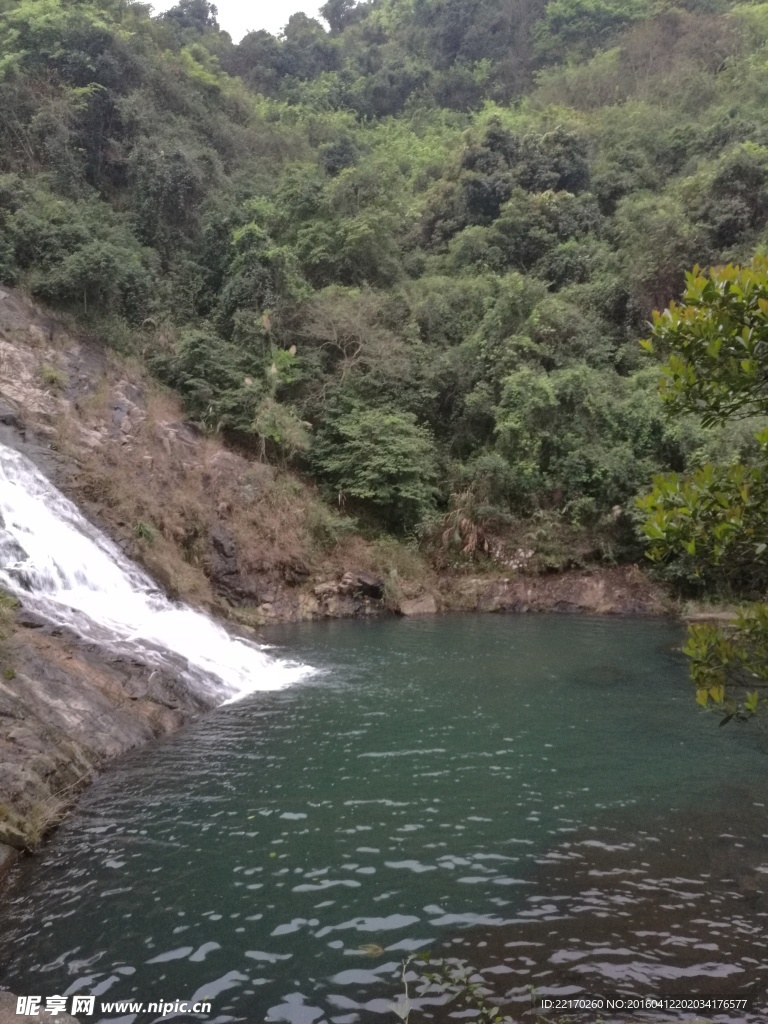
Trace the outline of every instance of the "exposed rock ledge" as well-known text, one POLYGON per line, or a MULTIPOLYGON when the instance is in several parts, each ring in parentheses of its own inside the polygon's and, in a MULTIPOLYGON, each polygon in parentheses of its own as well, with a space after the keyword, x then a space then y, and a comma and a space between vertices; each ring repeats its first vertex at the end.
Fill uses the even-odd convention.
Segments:
POLYGON ((176 677, 145 666, 122 655, 108 654, 66 632, 36 621, 33 617, 22 614, 7 657, 14 665, 12 678, 0 677, 0 876, 13 864, 18 852, 33 848, 47 830, 58 821, 77 792, 90 781, 103 761, 171 732, 209 706, 203 700, 189 693, 176 677))
POLYGON ((542 612, 617 615, 669 615, 671 608, 665 592, 651 581, 636 565, 576 570, 553 575, 530 576, 521 575, 490 580, 486 577, 442 580, 445 605, 456 610, 517 613, 542 612))

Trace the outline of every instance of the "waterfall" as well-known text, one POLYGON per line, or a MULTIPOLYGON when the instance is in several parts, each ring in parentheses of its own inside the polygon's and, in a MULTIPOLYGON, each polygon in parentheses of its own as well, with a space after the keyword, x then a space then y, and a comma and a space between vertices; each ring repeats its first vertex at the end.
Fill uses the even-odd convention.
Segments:
POLYGON ((169 600, 145 573, 92 524, 20 453, 0 444, 0 586, 21 600, 22 604, 55 625, 64 626, 110 651, 128 654, 147 664, 178 671, 198 693, 221 702, 253 692, 281 688, 310 673, 306 666, 275 659, 258 645, 232 636, 205 614, 169 600))

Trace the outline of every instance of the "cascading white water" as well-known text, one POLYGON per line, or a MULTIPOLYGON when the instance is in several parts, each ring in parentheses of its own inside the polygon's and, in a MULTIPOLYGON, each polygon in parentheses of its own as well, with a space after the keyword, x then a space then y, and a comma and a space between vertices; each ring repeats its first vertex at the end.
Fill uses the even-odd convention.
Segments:
POLYGON ((311 672, 308 667, 275 659, 255 644, 233 637, 203 613, 170 601, 120 549, 81 516, 78 510, 20 453, 0 444, 0 585, 50 622, 64 626, 110 650, 127 653, 146 663, 180 672, 198 693, 224 701, 252 692, 282 688, 311 672))

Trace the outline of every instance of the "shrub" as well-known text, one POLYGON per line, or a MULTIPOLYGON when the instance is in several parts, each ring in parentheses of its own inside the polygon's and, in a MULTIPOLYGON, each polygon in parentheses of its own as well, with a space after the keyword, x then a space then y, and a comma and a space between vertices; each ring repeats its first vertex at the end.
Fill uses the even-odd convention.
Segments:
POLYGON ((395 529, 402 530, 412 529, 433 507, 436 494, 434 484, 437 473, 436 458, 433 440, 428 430, 418 424, 412 414, 378 408, 354 408, 330 420, 318 434, 312 449, 312 460, 318 472, 344 496, 354 499, 370 507, 395 529))

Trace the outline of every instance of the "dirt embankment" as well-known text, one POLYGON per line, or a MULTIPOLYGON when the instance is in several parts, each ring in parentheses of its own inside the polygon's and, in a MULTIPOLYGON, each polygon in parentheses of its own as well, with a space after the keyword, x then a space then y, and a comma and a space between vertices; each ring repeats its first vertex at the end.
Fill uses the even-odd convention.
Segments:
MULTIPOLYGON (((327 506, 312 486, 296 476, 226 448, 220 439, 205 436, 184 420, 178 399, 154 384, 134 361, 115 355, 96 342, 78 336, 20 294, 0 288, 0 441, 24 452, 173 597, 184 600, 248 630, 273 622, 392 613, 431 614, 444 610, 514 612, 547 611, 658 615, 666 610, 663 594, 635 567, 587 570, 539 577, 499 572, 480 576, 437 574, 418 554, 392 541, 364 542, 347 518, 327 506)), ((0 679, 0 871, 10 857, 7 846, 28 847, 57 815, 74 790, 88 780, 104 759, 173 730, 201 709, 172 679, 160 679, 139 665, 108 656, 22 613, 4 656, 8 666, 0 679)))

